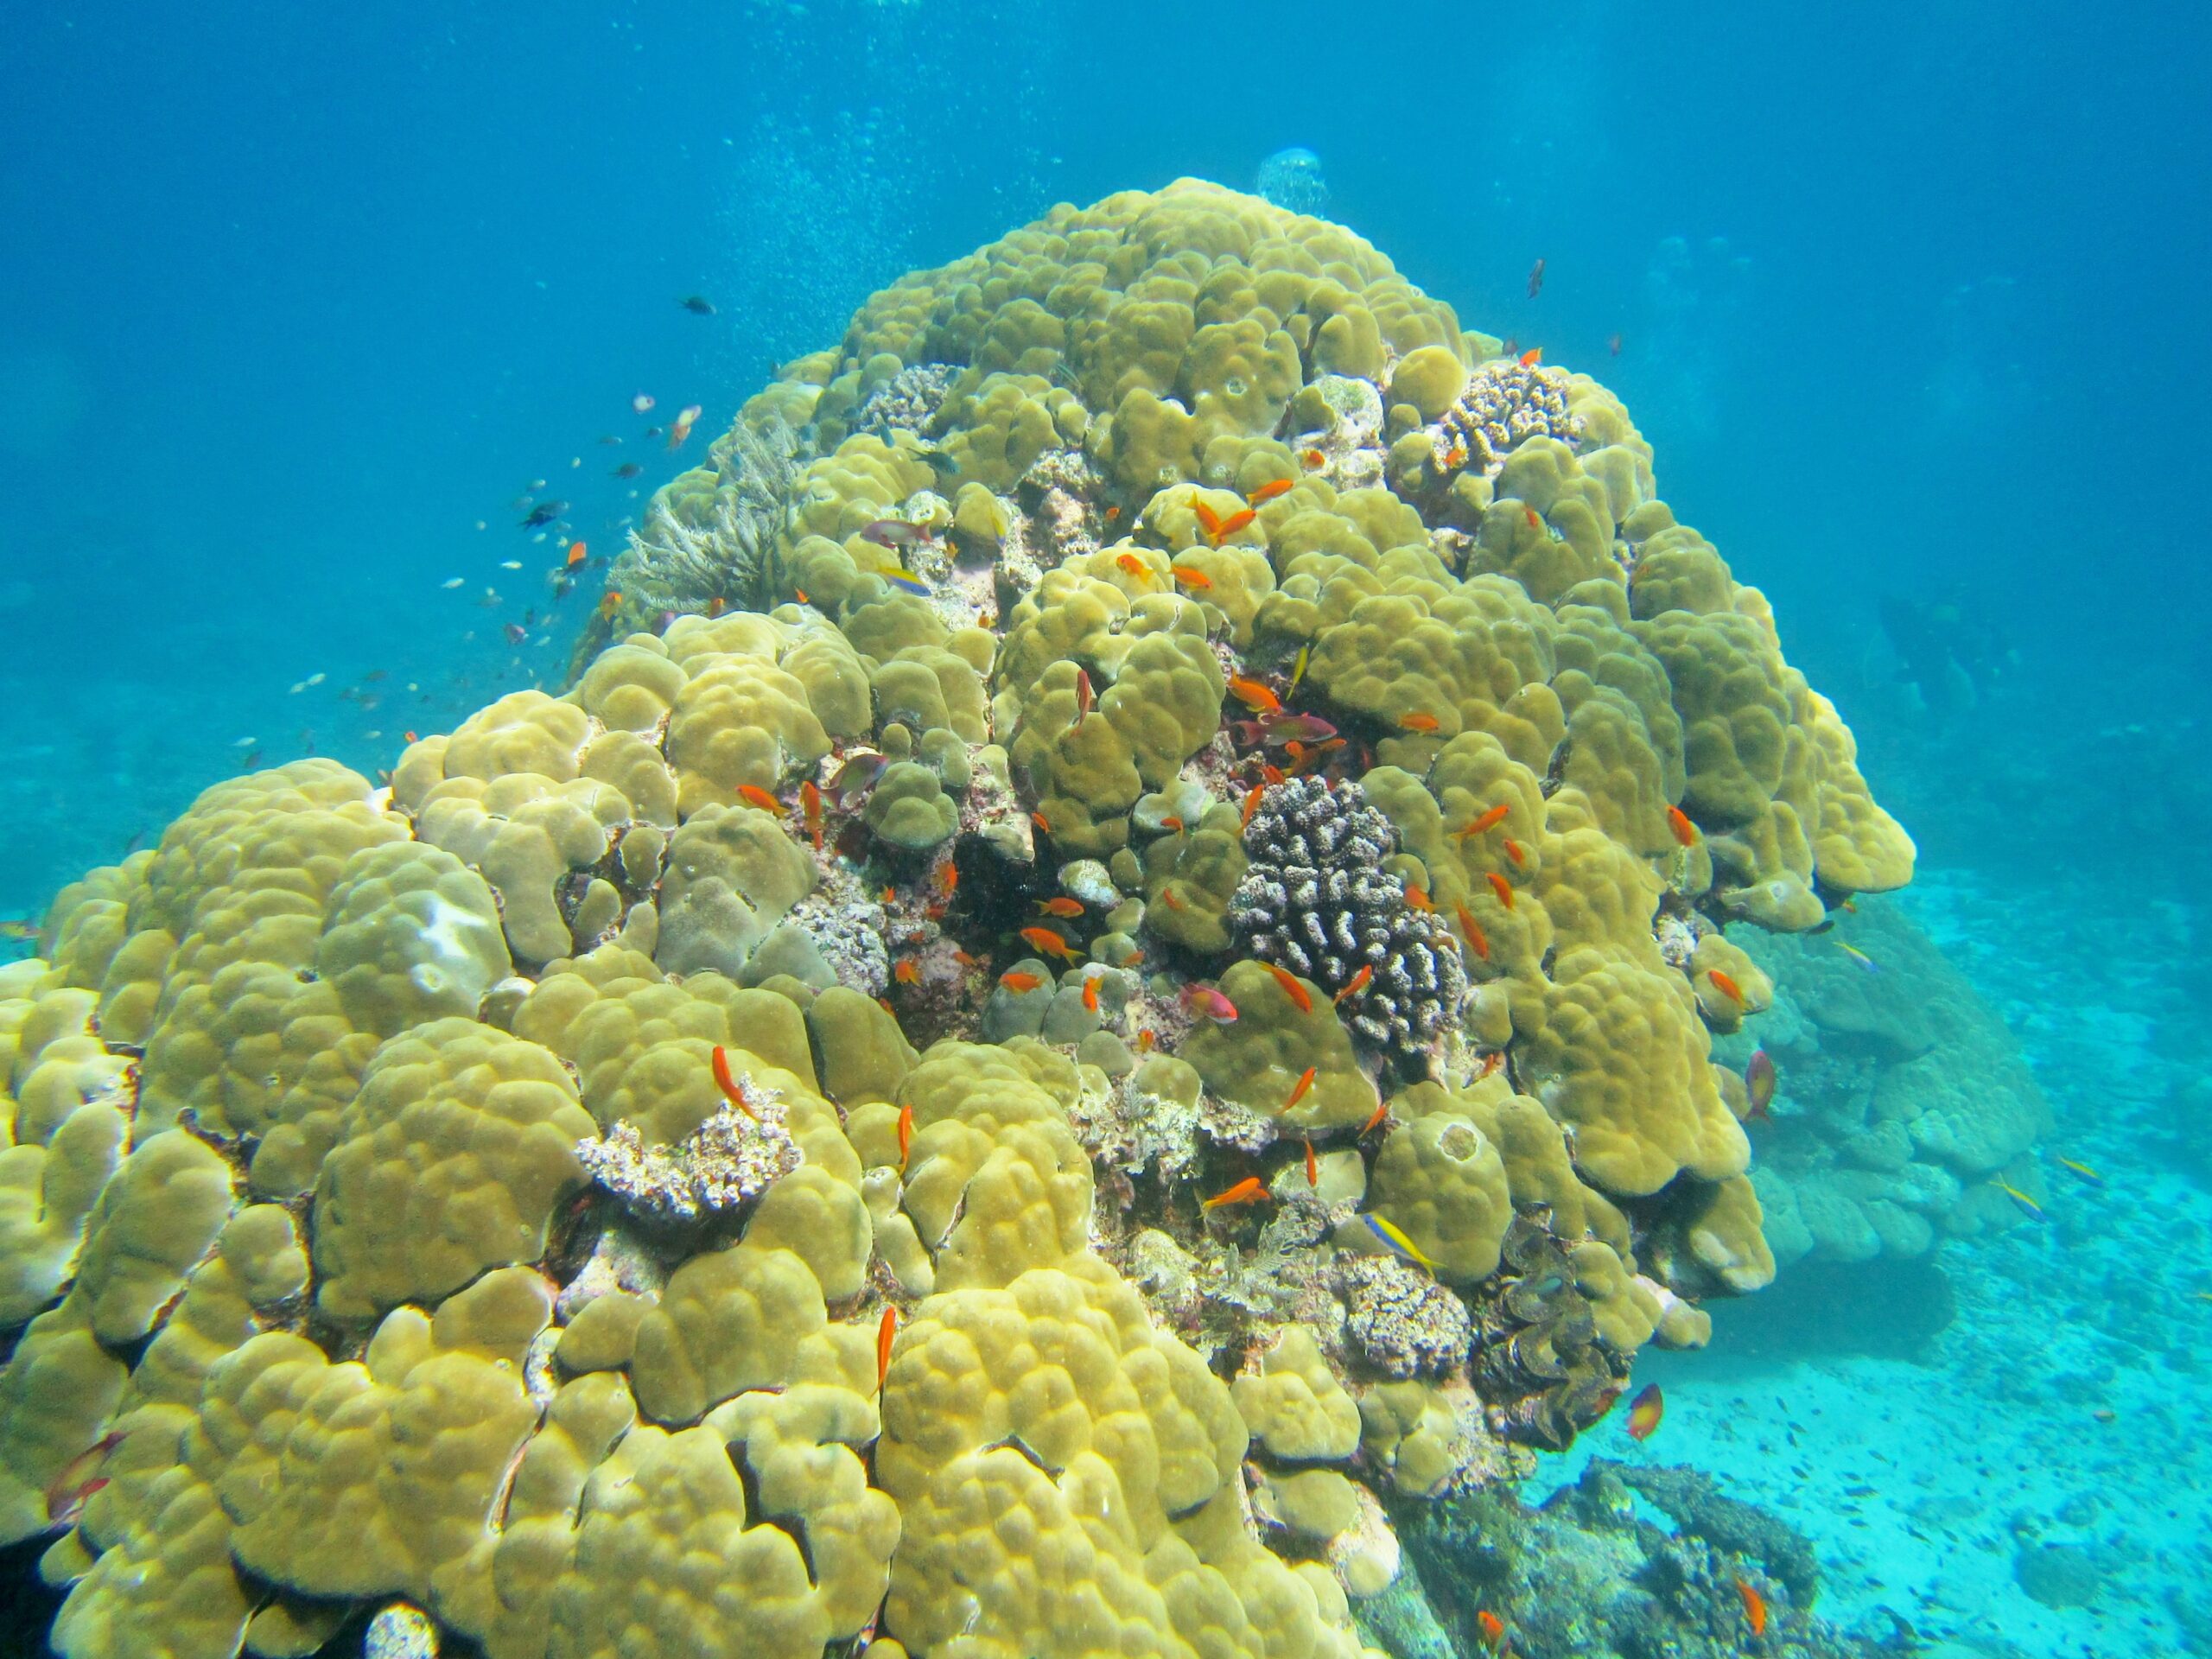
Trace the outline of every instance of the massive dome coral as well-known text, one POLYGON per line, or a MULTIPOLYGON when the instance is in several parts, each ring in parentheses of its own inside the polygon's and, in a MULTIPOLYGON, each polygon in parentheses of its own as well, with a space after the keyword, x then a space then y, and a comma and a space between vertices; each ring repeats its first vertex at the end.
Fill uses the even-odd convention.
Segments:
POLYGON ((218 785, 149 849, 63 892, 35 958, 1 972, 0 1537, 47 1534, 64 1655, 308 1653, 357 1609, 404 1598, 499 1659, 658 1650, 816 1657, 830 1643, 989 1659, 1140 1650, 1306 1659, 1358 1650, 1351 1608, 1398 1570, 1385 1510, 1507 1477, 1607 1409, 1641 1344, 1702 1339, 1701 1295, 1755 1289, 1772 1274, 1732 1080, 1709 1057, 1771 994, 1726 925, 1808 929, 1846 894, 1904 883, 1911 845, 1870 798, 1834 709, 1783 663, 1765 601, 1656 496, 1650 452, 1614 397, 1581 373, 1504 358, 1345 229, 1194 181, 1070 208, 871 298, 836 348, 785 365, 698 468, 662 491, 560 697, 520 691, 410 748, 382 785, 315 760, 218 785), (1356 825, 1360 870, 1285 851, 1287 809, 1309 840, 1356 825))

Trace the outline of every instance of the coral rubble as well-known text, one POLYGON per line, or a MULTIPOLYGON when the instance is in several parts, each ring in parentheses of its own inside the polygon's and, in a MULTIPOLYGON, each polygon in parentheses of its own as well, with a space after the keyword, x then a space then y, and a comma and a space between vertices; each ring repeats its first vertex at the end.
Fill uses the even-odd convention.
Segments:
MULTIPOLYGON (((1189 181, 1047 217, 869 298, 837 346, 785 364, 697 468, 664 488, 583 634, 566 692, 519 691, 408 747, 382 785, 317 760, 216 785, 148 849, 63 892, 31 959, 1 969, 0 1544, 44 1536, 61 1655, 305 1653, 372 1608, 503 1659, 665 1649, 816 1659, 828 1648, 1053 1656, 1108 1649, 1353 1658, 1436 1504, 1477 1501, 1606 1412, 1643 1344, 1703 1341, 1701 1297, 1757 1290, 1772 1274, 1736 1085, 1710 1052, 1775 997, 1727 928, 1812 929, 1847 895, 1905 882, 1912 846, 1870 796, 1835 710, 1783 662, 1768 605, 1657 498, 1649 450, 1616 398, 1586 375, 1513 362, 1345 229, 1189 181)), ((1634 1548, 1675 1576, 1649 1617, 1728 1627, 1727 1534, 1634 1548)), ((1772 1563, 1789 1630, 1810 1597, 1772 1563)))

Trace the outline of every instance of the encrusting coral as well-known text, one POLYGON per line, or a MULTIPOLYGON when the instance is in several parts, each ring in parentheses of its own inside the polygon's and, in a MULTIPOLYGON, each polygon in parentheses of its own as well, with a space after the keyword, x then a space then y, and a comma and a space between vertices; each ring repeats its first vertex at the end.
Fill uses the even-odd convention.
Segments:
MULTIPOLYGON (((1783 663, 1766 602, 1656 497, 1649 451, 1614 397, 1583 374, 1510 362, 1344 229, 1190 181, 1046 219, 870 298, 836 347, 786 364, 700 467, 663 490, 559 696, 523 690, 408 748, 382 785, 320 760, 219 784, 144 851, 62 892, 32 960, 0 971, 0 1538, 57 1535, 43 1558, 68 1659, 309 1652, 357 1607, 441 1625, 499 1659, 664 1649, 817 1659, 827 1645, 1049 1659, 1106 1649, 1351 1659, 1351 1599, 1382 1594, 1402 1560, 1381 1499, 1414 1503, 1510 1478, 1606 1410, 1643 1343, 1703 1340, 1698 1296, 1755 1289, 1771 1272, 1734 1084, 1709 1054, 1776 995, 1723 927, 1811 928, 1846 894, 1904 882, 1911 844, 1871 799, 1835 710, 1783 663)), ((1958 1164, 1974 1125, 1924 1101, 1912 1145, 1958 1164)))

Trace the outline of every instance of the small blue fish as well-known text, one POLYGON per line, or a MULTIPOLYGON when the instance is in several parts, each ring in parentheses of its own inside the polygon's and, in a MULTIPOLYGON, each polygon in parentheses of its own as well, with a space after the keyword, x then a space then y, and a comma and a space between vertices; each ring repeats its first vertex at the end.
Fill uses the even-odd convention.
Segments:
POLYGON ((1419 1249, 1401 1229, 1382 1217, 1370 1213, 1360 1217, 1373 1235, 1395 1254, 1433 1272, 1437 1264, 1419 1249))
POLYGON ((1993 1180, 1993 1184, 2006 1195, 2025 1215, 2037 1221, 2047 1220, 2046 1213, 2041 1205, 2018 1189, 2001 1180, 1993 1180))

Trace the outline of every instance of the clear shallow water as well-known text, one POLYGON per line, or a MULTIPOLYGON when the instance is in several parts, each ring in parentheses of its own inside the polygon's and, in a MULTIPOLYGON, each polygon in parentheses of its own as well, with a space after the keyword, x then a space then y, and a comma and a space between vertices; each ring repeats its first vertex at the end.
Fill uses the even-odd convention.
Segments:
POLYGON ((2018 1032, 2057 1116, 2049 1141, 2106 1172, 2102 1192, 2059 1187, 2050 1227, 1944 1254, 1959 1311, 1915 1361, 1763 1345, 1758 1300, 1731 1311, 1708 1354, 1652 1362, 1675 1403, 1649 1455, 1699 1461, 1816 1532, 1841 1610, 1889 1605, 2033 1653, 2179 1650, 2202 1560, 2201 1514, 2177 1499, 2211 1387, 2212 1303, 2195 1300, 2208 1197, 2175 1146, 2173 1090, 2205 1065, 2206 594, 2203 261, 2208 44, 2147 10, 2086 20, 2056 6, 1872 7, 1819 28, 1747 6, 1656 20, 1631 7, 1404 9, 1354 21, 1337 9, 820 5, 686 12, 575 4, 372 22, 262 7, 58 6, 13 21, 0 103, 0 917, 36 913, 63 880, 154 832, 213 778, 314 749, 369 769, 504 689, 558 679, 574 626, 511 503, 541 479, 603 548, 681 459, 641 442, 640 391, 717 429, 772 361, 831 342, 868 290, 1070 200, 1193 173, 1241 185, 1281 145, 1315 149, 1339 214, 1472 325, 1518 338, 1616 386, 1656 448, 1662 493, 1775 601, 1789 658, 1844 709, 1876 789, 1922 841, 1923 874, 1904 903, 2018 1032), (1954 641, 2013 653, 1993 693, 1936 715, 1878 620, 1884 595, 1961 606, 1954 641), (2026 1528, 2111 1552, 2099 1604, 2056 1611, 2020 1594, 2012 1563, 2026 1528))

